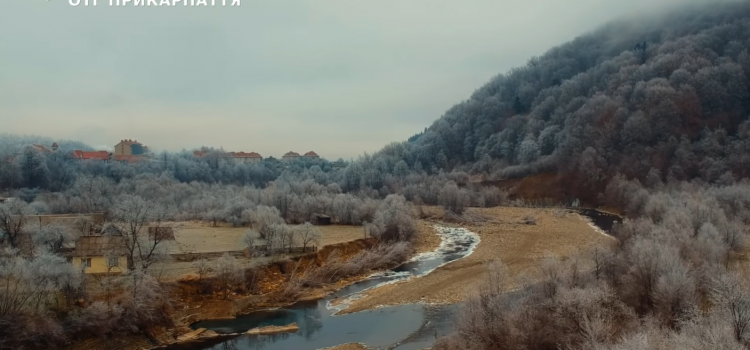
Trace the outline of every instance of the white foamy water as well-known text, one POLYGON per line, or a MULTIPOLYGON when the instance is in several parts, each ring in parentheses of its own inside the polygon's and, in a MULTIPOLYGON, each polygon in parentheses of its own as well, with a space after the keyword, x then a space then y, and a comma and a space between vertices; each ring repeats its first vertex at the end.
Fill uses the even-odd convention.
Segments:
POLYGON ((410 278, 425 276, 440 267, 450 263, 464 258, 472 254, 480 242, 479 235, 464 228, 458 228, 446 227, 435 225, 436 234, 441 237, 441 243, 435 251, 420 253, 405 263, 406 265, 416 263, 418 266, 410 270, 402 271, 385 271, 372 274, 369 278, 393 278, 388 280, 347 296, 337 305, 332 305, 332 299, 326 303, 326 308, 330 310, 335 310, 334 315, 346 309, 354 301, 362 298, 365 292, 391 284, 406 280, 410 278), (460 254, 461 257, 446 261, 428 269, 415 272, 419 267, 420 263, 427 264, 445 259, 454 254, 460 254))

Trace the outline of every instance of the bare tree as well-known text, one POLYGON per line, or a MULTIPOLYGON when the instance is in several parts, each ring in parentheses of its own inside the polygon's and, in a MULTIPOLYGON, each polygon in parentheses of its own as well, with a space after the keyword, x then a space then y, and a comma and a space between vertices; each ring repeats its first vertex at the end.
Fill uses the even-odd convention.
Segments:
POLYGON ((460 216, 464 212, 466 207, 470 205, 471 200, 466 190, 459 188, 454 181, 450 181, 444 185, 439 194, 439 203, 444 209, 452 212, 460 216))
POLYGON ((0 242, 5 241, 13 248, 19 248, 19 239, 23 229, 27 222, 29 216, 33 214, 27 203, 21 200, 11 200, 0 203, 0 235, 1 233, 0 242))
POLYGON ((65 243, 72 241, 72 235, 68 227, 57 224, 50 224, 37 229, 32 234, 32 240, 36 247, 38 248, 54 254, 59 253, 62 249, 65 243))
POLYGON ((743 342, 746 336, 750 322, 750 289, 743 277, 733 273, 724 273, 714 278, 711 293, 712 300, 721 308, 725 316, 731 323, 735 339, 739 342, 743 342))
POLYGON ((237 259, 227 253, 226 252, 223 256, 213 262, 212 266, 212 270, 219 285, 224 294, 223 299, 227 300, 231 288, 235 287, 238 283, 242 282, 243 277, 243 270, 237 259))
POLYGON ((111 224, 115 232, 122 235, 128 259, 128 265, 132 268, 148 269, 152 264, 161 260, 166 253, 166 249, 163 245, 168 235, 159 234, 161 229, 172 228, 167 221, 169 213, 165 207, 157 203, 147 201, 137 196, 125 195, 117 199, 117 203, 113 207, 111 224), (148 227, 153 227, 155 234, 151 235, 148 232, 148 227))
POLYGON ((305 222, 305 223, 296 228, 298 232, 297 237, 302 245, 304 251, 306 251, 306 246, 313 244, 319 246, 322 234, 318 229, 309 222, 305 222))
POLYGON ((201 281, 203 277, 207 275, 212 272, 213 266, 207 259, 203 258, 201 258, 193 263, 193 265, 197 272, 199 281, 201 281))

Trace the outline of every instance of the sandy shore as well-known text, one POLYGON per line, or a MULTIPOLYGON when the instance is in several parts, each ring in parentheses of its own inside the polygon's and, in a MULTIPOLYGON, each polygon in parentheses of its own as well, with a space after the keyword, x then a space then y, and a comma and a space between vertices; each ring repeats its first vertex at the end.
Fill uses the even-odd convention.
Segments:
MULTIPOLYGON (((474 253, 467 257, 441 267, 427 275, 380 287, 367 292, 362 298, 355 301, 343 313, 357 312, 382 306, 421 302, 428 303, 454 303, 466 299, 484 277, 486 272, 486 263, 496 259, 505 264, 511 277, 517 280, 521 275, 533 279, 539 275, 539 262, 547 257, 584 257, 593 245, 611 243, 613 239, 595 231, 585 218, 575 213, 554 209, 500 207, 496 208, 469 209, 472 214, 485 217, 486 221, 468 225, 459 225, 479 234, 481 241, 474 253), (534 217, 536 225, 524 224, 526 217, 534 217)), ((430 223, 420 223, 433 232, 431 236, 439 237, 435 235, 430 223)), ((430 236, 424 230, 420 236, 430 236)), ((582 259, 581 263, 584 268, 587 262, 582 259)))

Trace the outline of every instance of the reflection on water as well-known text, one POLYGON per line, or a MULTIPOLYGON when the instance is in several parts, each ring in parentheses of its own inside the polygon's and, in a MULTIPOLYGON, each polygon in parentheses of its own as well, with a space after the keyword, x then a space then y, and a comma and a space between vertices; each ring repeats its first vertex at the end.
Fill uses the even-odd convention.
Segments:
POLYGON ((279 326, 295 323, 300 327, 299 332, 274 335, 241 335, 171 346, 167 350, 229 349, 246 350, 317 349, 352 342, 364 343, 373 349, 384 348, 403 343, 398 349, 417 349, 431 344, 437 335, 446 334, 450 329, 448 322, 455 306, 441 307, 414 304, 382 308, 374 310, 335 316, 336 309, 328 307, 330 301, 339 298, 345 299, 380 284, 410 277, 427 274, 439 266, 470 254, 479 242, 478 236, 464 229, 436 227, 442 238, 441 246, 434 252, 419 255, 414 259, 390 271, 378 274, 369 279, 342 289, 322 300, 302 302, 283 308, 261 311, 229 320, 209 320, 196 323, 192 328, 206 328, 222 334, 241 333, 253 328, 274 325, 279 326))

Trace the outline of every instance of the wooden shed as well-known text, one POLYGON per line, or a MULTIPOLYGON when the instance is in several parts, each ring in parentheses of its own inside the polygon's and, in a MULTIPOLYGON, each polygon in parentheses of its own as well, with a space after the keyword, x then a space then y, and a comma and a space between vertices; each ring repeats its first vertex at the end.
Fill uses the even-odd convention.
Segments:
POLYGON ((317 214, 317 213, 312 215, 312 222, 310 222, 314 225, 330 225, 331 223, 331 217, 327 215, 323 214, 317 214))
POLYGON ((148 227, 149 239, 156 241, 157 240, 161 241, 170 240, 175 240, 174 232, 172 227, 148 227))

